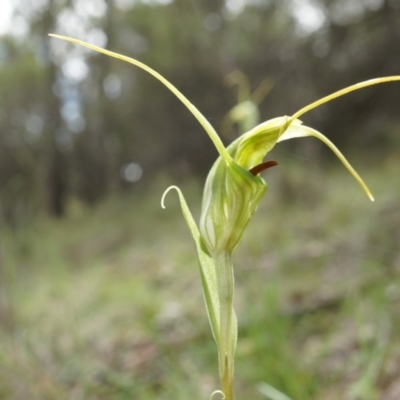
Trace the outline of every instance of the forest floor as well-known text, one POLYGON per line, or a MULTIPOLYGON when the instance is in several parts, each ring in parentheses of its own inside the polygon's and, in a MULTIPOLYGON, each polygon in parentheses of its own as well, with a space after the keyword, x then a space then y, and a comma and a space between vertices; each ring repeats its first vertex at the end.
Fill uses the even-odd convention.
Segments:
MULTIPOLYGON (((164 189, 173 182, 165 178, 156 182, 142 194, 137 190, 106 201, 91 209, 71 200, 68 217, 60 221, 41 218, 22 230, 2 232, 0 300, 0 399, 15 400, 55 399, 59 400, 136 399, 207 399, 218 386, 217 357, 203 302, 195 251, 174 193, 168 194, 166 211, 160 208, 160 198, 164 189)), ((281 167, 267 173, 269 189, 234 256, 236 284, 235 300, 239 324, 239 337, 235 370, 237 399, 287 399, 269 395, 272 386, 294 400, 399 400, 400 396, 400 187, 398 159, 361 172, 377 200, 372 204, 344 169, 281 167)), ((200 206, 201 185, 194 181, 181 186, 196 217, 200 206)))

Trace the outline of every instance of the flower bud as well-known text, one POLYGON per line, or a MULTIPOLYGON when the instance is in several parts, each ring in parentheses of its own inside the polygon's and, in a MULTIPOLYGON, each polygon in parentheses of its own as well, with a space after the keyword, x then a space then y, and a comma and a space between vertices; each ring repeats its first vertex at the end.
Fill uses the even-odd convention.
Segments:
POLYGON ((249 170, 261 162, 265 155, 276 143, 280 135, 285 129, 287 117, 280 117, 262 124, 236 140, 227 149, 232 158, 229 162, 221 157, 217 159, 209 174, 204 188, 201 218, 199 228, 206 247, 210 254, 218 254, 222 252, 231 253, 239 242, 245 229, 267 189, 267 185, 263 178, 251 174, 249 170))
POLYGON ((202 210, 199 228, 207 249, 211 255, 224 252, 231 253, 238 243, 250 219, 267 189, 265 181, 259 176, 255 176, 235 163, 227 166, 223 159, 219 158, 214 165, 209 174, 206 183, 203 194, 202 210))

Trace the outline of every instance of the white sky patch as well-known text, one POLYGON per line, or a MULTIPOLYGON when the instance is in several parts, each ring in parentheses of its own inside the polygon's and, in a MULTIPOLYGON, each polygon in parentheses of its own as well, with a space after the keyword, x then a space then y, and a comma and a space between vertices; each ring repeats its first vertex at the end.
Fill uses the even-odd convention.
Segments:
POLYGON ((107 36, 103 30, 94 28, 96 29, 91 29, 85 36, 85 40, 97 46, 102 47, 106 47, 108 39, 107 36))
POLYGON ((238 14, 239 13, 243 10, 246 5, 247 1, 245 0, 226 0, 226 2, 225 6, 228 11, 234 14, 238 14))
POLYGON ((79 103, 73 100, 65 102, 61 109, 61 113, 64 120, 67 124, 71 132, 77 133, 81 133, 85 128, 86 122, 81 113, 80 107, 79 103))
POLYGON ((20 16, 15 16, 12 20, 12 24, 9 30, 10 33, 15 37, 23 38, 28 34, 29 30, 29 25, 25 18, 24 17, 19 15, 20 16))
POLYGON ((102 0, 87 0, 83 1, 75 1, 75 7, 74 7, 76 11, 80 16, 89 17, 102 18, 106 13, 108 8, 106 3, 102 0))
POLYGON ((384 0, 364 0, 364 2, 365 6, 371 10, 375 11, 379 9, 383 6, 384 2, 384 0))
POLYGON ((142 3, 150 5, 166 5, 170 4, 173 0, 141 0, 142 3))
POLYGON ((85 28, 83 22, 81 18, 73 9, 69 8, 65 8, 58 14, 57 23, 57 27, 56 32, 60 32, 68 36, 78 37, 82 37, 85 33, 85 28))
POLYGON ((12 0, 0 0, 0 35, 3 35, 8 33, 10 29, 11 25, 12 13, 13 11, 12 0))
POLYGON ((133 183, 137 182, 138 181, 142 178, 143 173, 143 169, 142 168, 138 163, 137 163, 132 162, 124 164, 121 168, 120 172, 122 179, 123 179, 128 182, 133 183))
POLYGON ((131 0, 115 0, 115 5, 120 9, 125 10, 129 10, 134 7, 134 2, 131 0))
POLYGON ((337 23, 345 25, 349 24, 362 17, 366 11, 370 10, 375 11, 383 6, 384 2, 383 0, 353 0, 350 1, 334 3, 330 8, 332 15, 332 19, 337 23))
POLYGON ((320 29, 324 24, 326 20, 325 14, 323 10, 320 6, 309 0, 293 0, 291 10, 293 15, 296 20, 299 29, 299 33, 303 35, 307 35, 312 33, 320 29))
POLYGON ((133 8, 136 4, 140 4, 142 3, 148 5, 166 5, 170 4, 174 0, 115 0, 115 3, 117 7, 123 10, 128 10, 133 8))
POLYGON ((50 0, 36 0, 31 4, 34 4, 34 8, 36 11, 37 12, 41 13, 46 11, 47 10, 49 6, 50 0))
POLYGON ((259 6, 263 7, 268 6, 271 2, 271 0, 226 0, 225 3, 225 10, 227 11, 234 16, 242 12, 246 6, 259 6))
POLYGON ((114 100, 118 99, 121 95, 122 91, 122 82, 119 76, 115 74, 110 74, 104 79, 103 84, 104 92, 109 99, 114 100))
POLYGON ((82 81, 87 76, 88 72, 88 67, 81 57, 70 56, 64 63, 62 66, 62 71, 66 77, 75 81, 78 82, 82 81))
POLYGON ((347 2, 343 3, 344 2, 335 3, 330 7, 331 15, 334 22, 339 24, 346 25, 356 20, 362 16, 365 10, 364 3, 362 0, 352 0, 351 2, 347 2))

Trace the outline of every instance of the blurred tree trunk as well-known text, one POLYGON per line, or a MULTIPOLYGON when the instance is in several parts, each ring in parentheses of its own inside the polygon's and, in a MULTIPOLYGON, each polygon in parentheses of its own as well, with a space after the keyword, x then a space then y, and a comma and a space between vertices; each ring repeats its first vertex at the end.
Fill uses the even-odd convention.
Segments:
MULTIPOLYGON (((95 102, 85 106, 85 117, 88 122, 86 134, 77 144, 79 148, 79 163, 83 178, 82 196, 89 204, 93 204, 107 194, 117 190, 120 182, 118 165, 121 152, 120 139, 118 129, 119 124, 116 107, 114 102, 107 92, 105 83, 112 73, 116 61, 110 57, 96 56, 90 61, 96 85, 100 93, 95 102)), ((116 50, 114 35, 115 27, 115 9, 113 0, 106 0, 107 10, 102 28, 107 38, 106 48, 116 50)))
POLYGON ((4 256, 4 249, 3 236, 4 228, 3 209, 1 201, 0 204, 0 322, 2 327, 8 331, 12 330, 14 326, 14 317, 13 304, 11 298, 9 279, 5 263, 4 256))
MULTIPOLYGON (((118 130, 119 126, 115 104, 112 98, 110 98, 105 85, 107 78, 109 78, 113 70, 113 64, 116 61, 109 57, 101 57, 100 61, 100 67, 99 86, 102 90, 101 103, 99 109, 102 120, 102 140, 105 157, 104 161, 105 165, 104 172, 104 188, 105 192, 113 192, 117 190, 120 182, 119 175, 119 157, 121 152, 120 145, 120 139, 118 130)), ((112 49, 116 48, 115 31, 115 11, 114 0, 105 0, 108 7, 105 19, 103 30, 107 37, 107 48, 112 49)))
POLYGON ((45 123, 45 141, 46 151, 45 158, 46 172, 45 183, 46 189, 45 198, 46 208, 50 215, 60 217, 64 215, 65 211, 65 199, 67 191, 67 169, 64 155, 57 141, 57 135, 60 133, 63 123, 60 113, 61 107, 61 99, 53 94, 53 89, 57 81, 57 67, 52 60, 49 44, 48 33, 55 30, 56 15, 57 11, 52 3, 50 5, 49 10, 43 14, 42 29, 43 47, 45 55, 46 63, 47 88, 46 93, 45 104, 47 112, 47 119, 45 123))

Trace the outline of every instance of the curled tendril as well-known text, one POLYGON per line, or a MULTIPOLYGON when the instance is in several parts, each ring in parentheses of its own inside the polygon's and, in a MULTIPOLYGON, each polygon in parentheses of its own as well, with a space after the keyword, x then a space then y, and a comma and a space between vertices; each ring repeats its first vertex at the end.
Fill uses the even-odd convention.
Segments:
POLYGON ((209 400, 213 400, 211 399, 217 394, 221 394, 222 396, 222 400, 225 400, 226 397, 224 393, 220 390, 215 390, 215 391, 211 393, 209 400))
POLYGON ((166 208, 165 205, 165 199, 167 194, 172 190, 176 190, 178 193, 178 194, 180 193, 180 189, 177 186, 173 185, 169 187, 164 191, 164 192, 161 199, 161 206, 164 210, 166 208))

